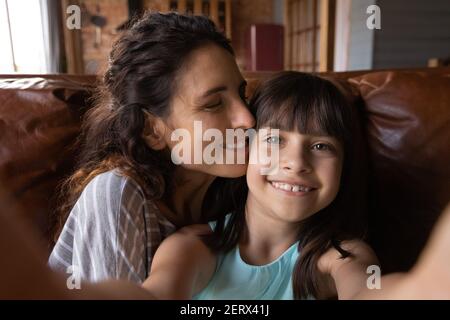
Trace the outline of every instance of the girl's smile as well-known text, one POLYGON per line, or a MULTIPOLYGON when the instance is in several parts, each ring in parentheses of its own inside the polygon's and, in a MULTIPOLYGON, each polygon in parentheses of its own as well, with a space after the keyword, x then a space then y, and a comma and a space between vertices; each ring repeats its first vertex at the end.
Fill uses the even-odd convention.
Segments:
POLYGON ((318 188, 311 186, 311 184, 300 181, 273 180, 268 180, 268 181, 272 187, 278 191, 279 191, 286 195, 291 196, 303 196, 308 195, 315 191, 318 188))

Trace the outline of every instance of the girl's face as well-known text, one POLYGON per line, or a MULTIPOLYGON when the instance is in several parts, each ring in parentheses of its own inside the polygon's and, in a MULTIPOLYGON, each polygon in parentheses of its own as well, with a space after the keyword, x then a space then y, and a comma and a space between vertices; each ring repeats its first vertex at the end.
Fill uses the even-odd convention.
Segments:
POLYGON ((250 148, 250 153, 257 152, 257 142, 259 148, 266 147, 270 150, 276 146, 280 149, 278 159, 272 156, 272 168, 279 168, 274 175, 261 175, 261 171, 266 165, 249 163, 247 174, 247 181, 249 189, 247 204, 251 204, 259 212, 268 214, 274 219, 286 222, 298 222, 316 213, 330 204, 335 198, 338 193, 343 163, 343 148, 338 140, 330 136, 308 135, 295 132, 279 131, 279 135, 276 135, 269 130, 259 130, 250 148))
POLYGON ((246 160, 242 163, 226 164, 225 153, 231 154, 244 153, 248 158, 248 144, 244 141, 235 141, 234 145, 226 145, 226 129, 248 129, 254 126, 254 119, 248 109, 245 96, 246 84, 236 64, 234 57, 224 49, 214 45, 207 45, 201 47, 190 54, 180 71, 176 80, 176 89, 171 106, 171 114, 165 121, 165 138, 166 144, 171 151, 181 140, 172 141, 171 134, 177 129, 186 129, 191 138, 190 144, 191 162, 182 164, 183 167, 215 176, 228 177, 238 177, 245 174, 247 165, 246 160), (216 129, 215 132, 220 131, 224 139, 223 144, 219 143, 220 152, 224 155, 224 163, 206 164, 203 156, 205 149, 213 141, 203 141, 203 136, 208 129, 216 129), (195 160, 202 160, 197 164, 195 160))

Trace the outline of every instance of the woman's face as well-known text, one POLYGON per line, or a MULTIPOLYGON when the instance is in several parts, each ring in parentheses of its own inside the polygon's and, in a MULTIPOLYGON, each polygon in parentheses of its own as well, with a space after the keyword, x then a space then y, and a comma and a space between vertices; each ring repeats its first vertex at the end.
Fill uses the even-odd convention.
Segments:
POLYGON ((226 129, 248 129, 254 126, 254 119, 247 107, 245 94, 246 84, 236 64, 235 59, 229 52, 215 45, 206 45, 197 49, 190 54, 184 63, 175 80, 176 86, 171 103, 171 113, 164 121, 165 130, 164 139, 172 154, 172 160, 183 158, 182 166, 188 169, 206 173, 214 176, 229 177, 238 177, 245 174, 248 155, 248 145, 244 139, 226 140, 226 129), (244 155, 244 161, 237 162, 237 155, 244 155), (234 161, 227 161, 226 157, 232 157, 234 161), (217 138, 219 134, 223 137, 223 141, 217 138))

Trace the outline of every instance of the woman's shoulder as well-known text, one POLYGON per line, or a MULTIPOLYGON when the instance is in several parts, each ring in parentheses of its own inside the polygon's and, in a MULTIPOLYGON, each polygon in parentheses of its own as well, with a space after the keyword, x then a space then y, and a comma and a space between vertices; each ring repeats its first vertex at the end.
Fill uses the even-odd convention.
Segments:
POLYGON ((131 177, 123 173, 117 168, 96 175, 85 187, 84 191, 89 189, 98 191, 99 190, 104 190, 110 192, 122 192, 129 189, 137 191, 143 193, 142 189, 136 181, 131 177))
POLYGON ((134 179, 121 173, 117 168, 97 175, 85 186, 72 211, 72 213, 76 214, 81 220, 83 216, 89 219, 94 218, 94 216, 100 216, 104 219, 110 219, 113 217, 118 220, 120 216, 134 216, 139 215, 146 203, 146 198, 143 190, 134 179))
POLYGON ((129 200, 135 198, 141 200, 144 198, 144 194, 143 190, 137 182, 131 177, 124 174, 118 169, 113 169, 96 175, 85 187, 80 197, 92 197, 103 202, 108 200, 113 201, 120 201, 129 200))

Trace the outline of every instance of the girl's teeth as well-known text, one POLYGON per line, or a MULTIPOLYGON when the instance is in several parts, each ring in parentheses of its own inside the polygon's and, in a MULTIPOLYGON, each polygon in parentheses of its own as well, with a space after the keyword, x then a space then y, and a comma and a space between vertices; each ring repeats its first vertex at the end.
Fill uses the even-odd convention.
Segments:
POLYGON ((275 188, 293 192, 299 192, 299 191, 303 192, 307 192, 311 191, 311 188, 303 186, 297 185, 285 184, 287 183, 272 182, 272 184, 275 188))

